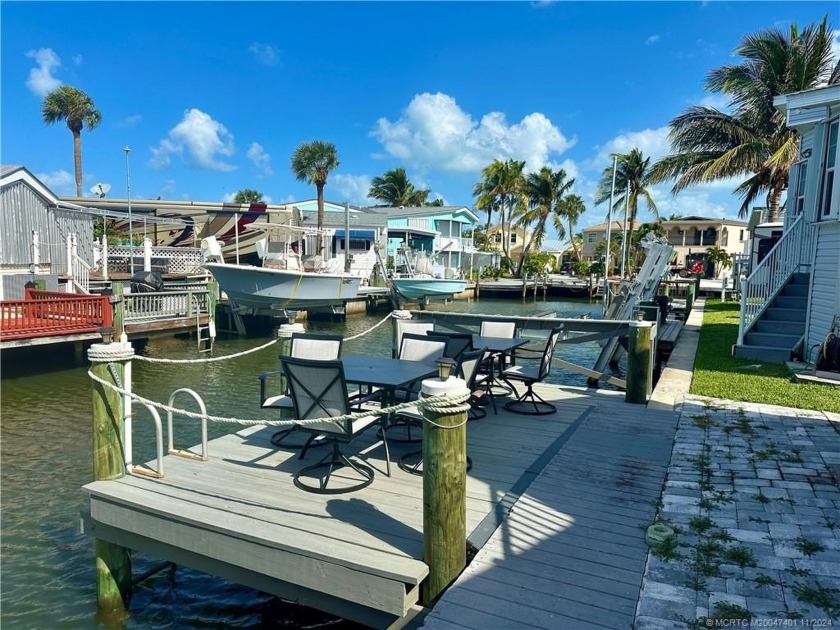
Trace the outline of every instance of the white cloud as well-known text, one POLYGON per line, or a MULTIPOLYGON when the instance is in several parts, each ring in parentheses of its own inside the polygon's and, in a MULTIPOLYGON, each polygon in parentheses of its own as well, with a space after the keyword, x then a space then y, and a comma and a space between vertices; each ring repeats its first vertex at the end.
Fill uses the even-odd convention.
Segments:
POLYGON ((717 93, 710 93, 701 99, 700 105, 704 107, 713 108, 726 113, 729 109, 729 99, 724 95, 717 93))
POLYGON ((277 49, 270 44, 255 42, 250 45, 248 49, 258 62, 269 67, 277 65, 279 61, 279 53, 277 49))
POLYGON ((129 128, 134 127, 139 124, 142 120, 142 116, 136 114, 127 116, 117 123, 117 127, 122 128, 129 128))
POLYGON ((254 164, 257 168, 261 170, 264 175, 269 177, 273 175, 273 171, 270 162, 270 156, 259 143, 253 142, 247 150, 246 155, 254 164))
POLYGON ((167 138, 161 140, 158 146, 151 148, 152 156, 148 163, 151 167, 160 169, 168 167, 171 163, 171 155, 183 156, 186 152, 190 165, 199 169, 225 171, 235 170, 236 166, 216 159, 216 155, 231 156, 235 150, 232 134, 220 123, 207 114, 194 108, 185 112, 183 120, 170 130, 167 138))
POLYGON ((528 114, 517 124, 508 124, 502 112, 487 113, 477 122, 459 107, 452 96, 440 93, 434 94, 424 93, 414 97, 397 121, 392 122, 386 118, 380 118, 370 135, 380 142, 388 154, 419 168, 459 172, 478 171, 494 160, 512 158, 526 161, 528 170, 534 170, 547 163, 551 155, 562 153, 575 143, 575 139, 569 140, 541 113, 528 114))
POLYGON ((611 154, 616 153, 626 153, 635 148, 639 148, 645 157, 650 157, 652 163, 669 153, 670 145, 668 138, 668 126, 655 129, 646 129, 642 131, 624 133, 612 139, 600 148, 593 161, 586 166, 600 171, 612 164, 611 154))
POLYGON ((358 175, 336 174, 329 177, 328 185, 334 185, 337 194, 328 195, 332 200, 337 198, 355 205, 363 205, 371 202, 367 195, 371 185, 371 176, 367 175, 358 175))
POLYGON ((645 45, 649 46, 654 44, 660 41, 661 37, 659 34, 654 34, 650 36, 645 40, 645 45))
POLYGON ((38 66, 30 70, 26 85, 36 95, 42 97, 62 84, 60 80, 52 76, 54 71, 61 66, 61 61, 57 54, 50 48, 43 48, 36 50, 31 50, 25 54, 26 56, 34 59, 38 66))
POLYGON ((35 173, 36 177, 46 186, 56 194, 75 194, 75 176, 71 173, 65 170, 58 170, 46 173, 35 173))

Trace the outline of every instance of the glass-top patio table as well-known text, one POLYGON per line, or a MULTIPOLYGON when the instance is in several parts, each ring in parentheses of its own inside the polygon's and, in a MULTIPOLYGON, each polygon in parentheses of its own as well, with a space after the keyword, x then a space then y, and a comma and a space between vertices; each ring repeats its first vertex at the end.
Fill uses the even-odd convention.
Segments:
POLYGON ((386 406, 393 401, 395 391, 400 388, 407 387, 418 380, 435 376, 438 372, 437 366, 433 363, 427 363, 403 360, 385 357, 362 355, 348 355, 341 358, 344 367, 345 379, 348 383, 381 388, 388 394, 382 404, 386 406))

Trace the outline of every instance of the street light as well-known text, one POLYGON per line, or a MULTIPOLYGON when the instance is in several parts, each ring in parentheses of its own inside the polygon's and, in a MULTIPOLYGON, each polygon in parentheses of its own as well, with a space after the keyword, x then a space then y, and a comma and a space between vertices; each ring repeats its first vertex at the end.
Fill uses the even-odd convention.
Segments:
POLYGON ((131 151, 129 146, 124 147, 126 167, 126 181, 128 206, 129 228, 129 252, 130 272, 133 277, 134 271, 133 242, 132 212, 130 188, 130 172, 129 155, 131 151))

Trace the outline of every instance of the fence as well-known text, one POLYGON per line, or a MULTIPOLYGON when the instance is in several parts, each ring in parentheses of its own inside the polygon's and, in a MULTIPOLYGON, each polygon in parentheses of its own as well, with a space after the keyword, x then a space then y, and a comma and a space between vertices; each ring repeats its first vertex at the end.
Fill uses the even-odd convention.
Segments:
POLYGON ((0 305, 0 339, 6 340, 32 338, 63 334, 97 332, 100 327, 113 325, 113 312, 108 296, 92 295, 69 295, 65 293, 41 291, 27 287, 25 300, 3 301, 0 305))
POLYGON ((207 288, 201 290, 191 291, 174 291, 143 293, 133 293, 123 294, 124 318, 125 323, 183 317, 193 317, 199 314, 209 314, 209 300, 207 288))

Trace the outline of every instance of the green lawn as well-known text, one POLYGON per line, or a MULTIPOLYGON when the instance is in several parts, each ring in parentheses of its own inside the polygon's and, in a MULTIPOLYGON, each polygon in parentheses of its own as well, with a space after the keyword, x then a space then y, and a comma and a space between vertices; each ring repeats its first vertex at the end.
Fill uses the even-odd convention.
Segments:
POLYGON ((737 340, 739 313, 739 304, 730 302, 726 303, 707 299, 695 363, 695 369, 690 392, 696 395, 739 401, 761 403, 840 413, 840 388, 826 385, 792 382, 790 373, 784 365, 767 364, 733 357, 730 351, 737 340))

